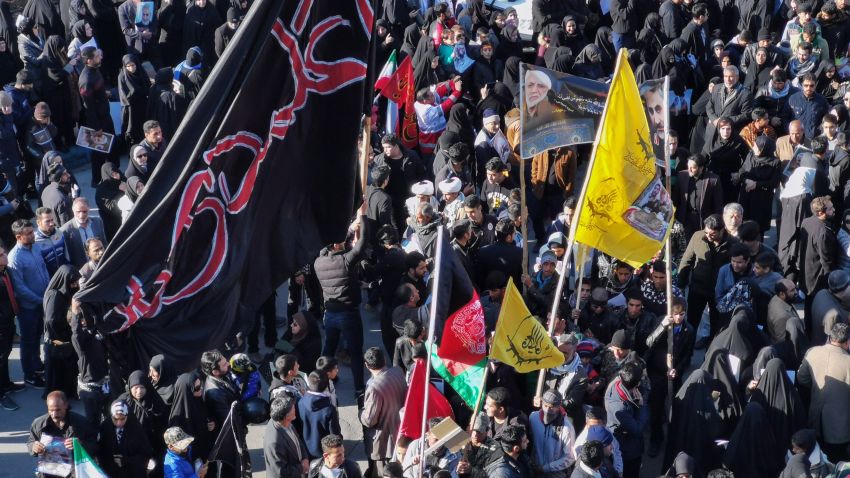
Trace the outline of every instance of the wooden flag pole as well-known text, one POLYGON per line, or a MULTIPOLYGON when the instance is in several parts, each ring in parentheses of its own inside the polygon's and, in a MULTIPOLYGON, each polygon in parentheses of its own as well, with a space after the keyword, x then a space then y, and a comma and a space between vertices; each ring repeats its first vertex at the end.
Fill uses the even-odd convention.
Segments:
POLYGON ((436 318, 439 286, 441 273, 441 263, 444 237, 444 226, 440 225, 437 229, 437 242, 436 246, 434 278, 432 286, 432 300, 430 306, 430 317, 428 331, 428 339, 426 342, 427 353, 425 379, 424 403, 421 426, 420 467, 420 476, 424 476, 425 455, 426 445, 426 432, 430 390, 431 355, 435 338, 434 334, 436 318))
MULTIPOLYGON (((666 174, 665 185, 668 194, 672 199, 671 182, 671 175, 669 141, 670 114, 669 107, 669 76, 665 76, 663 88, 664 108, 664 129, 665 133, 663 154, 666 174)), ((667 315, 672 317, 672 296, 673 298, 672 285, 671 234, 669 230, 666 236, 665 251, 666 279, 667 315)))
POLYGON ((475 420, 481 408, 483 401, 484 390, 486 386, 486 382, 489 371, 489 367, 490 363, 488 358, 487 364, 486 362, 485 367, 477 397, 476 405, 473 410, 468 429, 471 432, 474 426, 475 420))
POLYGON ((371 115, 364 115, 360 156, 360 168, 361 178, 360 176, 363 197, 363 201, 365 201, 368 181, 368 172, 369 154, 371 147, 371 115))
MULTIPOLYGON (((575 212, 572 219, 567 247, 564 258, 564 266, 563 271, 559 277, 552 308, 549 317, 548 332, 550 336, 553 334, 563 289, 565 278, 568 273, 569 260, 574 250, 576 233, 580 222, 583 205, 596 157, 602 130, 605 125, 611 96, 609 92, 602 114, 602 122, 596 132, 591 156, 588 167, 578 199, 575 212)), ((545 378, 546 370, 540 369, 535 394, 535 398, 541 397, 545 378)), ((615 69, 612 77, 616 78, 622 66, 624 56, 621 50, 618 54, 615 69)))

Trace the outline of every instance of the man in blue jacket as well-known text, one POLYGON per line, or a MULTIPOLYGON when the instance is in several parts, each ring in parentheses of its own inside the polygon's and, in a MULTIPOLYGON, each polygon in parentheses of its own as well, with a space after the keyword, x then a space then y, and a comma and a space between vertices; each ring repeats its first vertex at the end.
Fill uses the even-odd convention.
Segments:
POLYGON ((638 478, 640 474, 641 461, 644 449, 643 437, 649 418, 649 410, 641 395, 639 388, 643 374, 641 367, 637 363, 630 362, 623 366, 617 378, 609 384, 605 396, 605 404, 608 428, 614 431, 614 436, 620 444, 624 467, 623 478, 638 478))
POLYGON ((338 412, 331 400, 324 392, 328 387, 328 378, 325 372, 316 370, 310 373, 307 380, 308 384, 308 392, 298 401, 298 414, 302 419, 302 435, 311 459, 320 458, 323 454, 321 442, 323 437, 332 434, 341 435, 338 412))

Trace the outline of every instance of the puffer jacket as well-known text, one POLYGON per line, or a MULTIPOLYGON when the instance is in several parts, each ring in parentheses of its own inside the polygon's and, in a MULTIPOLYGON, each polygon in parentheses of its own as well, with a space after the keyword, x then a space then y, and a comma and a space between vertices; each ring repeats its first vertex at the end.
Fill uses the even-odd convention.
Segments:
POLYGON ((336 251, 330 246, 323 249, 314 263, 314 270, 322 288, 326 310, 335 311, 341 311, 356 310, 361 301, 359 284, 356 272, 356 266, 363 257, 365 249, 365 238, 370 236, 369 222, 365 215, 360 217, 361 230, 360 238, 352 249, 348 251, 336 251))

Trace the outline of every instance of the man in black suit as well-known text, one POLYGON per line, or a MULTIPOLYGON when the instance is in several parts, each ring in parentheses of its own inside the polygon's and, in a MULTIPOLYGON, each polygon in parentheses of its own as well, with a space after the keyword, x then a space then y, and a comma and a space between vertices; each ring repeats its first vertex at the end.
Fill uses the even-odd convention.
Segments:
POLYGON ((107 242, 103 222, 99 217, 89 217, 89 204, 87 199, 83 197, 79 197, 74 200, 72 207, 74 218, 64 224, 60 229, 65 237, 65 241, 70 259, 72 265, 78 269, 82 267, 87 261, 86 248, 86 242, 91 238, 99 238, 106 247, 107 242))
POLYGON ((723 207, 723 196, 722 187, 719 182, 719 176, 705 169, 706 159, 704 155, 693 155, 688 158, 687 165, 687 170, 677 173, 677 181, 673 193, 676 210, 676 220, 684 225, 686 237, 691 237, 695 231, 702 229, 703 222, 709 215, 722 213, 723 207))

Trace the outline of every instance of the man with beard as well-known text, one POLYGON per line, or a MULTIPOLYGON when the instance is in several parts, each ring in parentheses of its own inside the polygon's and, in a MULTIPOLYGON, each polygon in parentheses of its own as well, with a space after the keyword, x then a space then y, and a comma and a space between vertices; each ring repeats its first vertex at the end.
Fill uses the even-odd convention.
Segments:
POLYGON ((64 235, 55 228, 54 214, 52 209, 48 207, 41 207, 36 210, 36 221, 37 227, 35 231, 35 241, 34 248, 39 251, 47 267, 48 272, 51 276, 63 265, 69 263, 64 235))
POLYGON ((51 209, 54 213, 55 222, 61 226, 73 219, 72 206, 69 189, 71 176, 64 167, 58 163, 53 163, 48 170, 48 176, 50 183, 42 192, 41 196, 44 206, 51 209))
POLYGON ((546 478, 562 478, 566 476, 566 472, 575 462, 575 456, 573 450, 576 433, 572 425, 566 416, 562 406, 563 396, 556 390, 551 389, 544 392, 540 410, 530 415, 530 430, 534 444, 532 460, 535 476, 546 478))
POLYGON ((803 91, 799 91, 790 96, 781 115, 784 121, 799 120, 802 124, 806 138, 814 138, 818 132, 818 127, 821 123, 823 116, 829 112, 829 104, 825 97, 816 91, 817 78, 810 72, 801 75, 799 79, 803 91))
POLYGON ((651 88, 642 94, 645 101, 645 105, 648 112, 650 133, 650 137, 652 144, 656 147, 664 145, 664 135, 666 131, 665 126, 663 88, 659 85, 651 88))
POLYGON ((835 270, 830 273, 827 280, 827 288, 820 291, 814 297, 811 308, 813 319, 810 331, 813 345, 821 345, 825 343, 831 329, 835 323, 850 323, 850 277, 844 270, 835 270))
MULTIPOLYGON (((776 69, 770 72, 770 80, 764 85, 759 88, 755 95, 754 104, 754 108, 763 108, 769 116, 770 124, 775 130, 784 129, 785 125, 783 121, 783 111, 790 97, 799 91, 798 88, 793 87, 787 79, 787 73, 783 70, 776 69)), ((781 156, 779 157, 784 161, 788 161, 781 156)), ((779 149, 779 145, 777 145, 777 152, 779 149)))
MULTIPOLYGON (((786 324, 788 320, 800 320, 799 314, 793 304, 798 302, 798 293, 796 285, 788 279, 781 279, 774 285, 775 295, 769 300, 766 324, 766 331, 773 345, 784 341, 786 336, 786 324)), ((831 290, 823 290, 818 293, 813 303, 812 312, 818 311, 822 314, 817 316, 826 318, 826 309, 833 309, 831 324, 835 322, 835 318, 842 308, 836 297, 831 294, 831 290)), ((823 343, 826 337, 816 323, 812 334, 814 338, 818 333, 824 340, 817 343, 823 343)), ((844 274, 845 284, 842 291, 846 290, 846 285, 850 280, 843 271, 834 271, 829 275, 844 274)), ((850 309, 844 311, 842 322, 850 313, 850 309)))
POLYGON ((720 119, 725 117, 731 120, 733 129, 739 130, 749 119, 752 108, 752 93, 740 84, 738 67, 728 66, 723 69, 723 87, 714 89, 710 100, 706 107, 706 112, 710 122, 705 131, 706 144, 711 144, 715 138, 720 119))
POLYGON ((470 442, 465 448, 456 469, 457 474, 459 478, 487 478, 484 468, 491 462, 500 457, 501 453, 499 444, 493 439, 487 436, 487 433, 489 421, 486 414, 482 412, 476 418, 470 434, 470 442))
MULTIPOLYGON (((576 350, 579 340, 577 334, 571 333, 558 336, 556 341, 558 350, 562 352, 565 358, 563 364, 549 369, 547 375, 547 386, 558 392, 562 398, 561 404, 566 414, 570 419, 575 429, 583 429, 585 422, 585 415, 583 407, 585 393, 587 389, 587 373, 576 350)), ((535 404, 539 403, 539 399, 535 397, 535 404)))
MULTIPOLYGON (((105 80, 100 71, 103 55, 102 50, 92 47, 84 47, 81 52, 81 57, 86 64, 79 77, 79 90, 85 112, 84 119, 82 125, 91 129, 98 133, 115 133, 112 119, 110 113, 109 96, 105 80)), ((92 186, 99 184, 101 166, 109 157, 109 154, 91 151, 91 168, 92 186)))
POLYGON ((803 279, 802 288, 806 294, 805 311, 808 329, 812 330, 811 308, 813 299, 819 291, 827 287, 827 276, 834 270, 838 269, 838 244, 835 232, 831 222, 835 210, 831 200, 828 196, 821 196, 813 199, 810 205, 812 216, 804 220, 800 232, 800 250, 798 266, 803 279))
POLYGON ((712 214, 720 214, 723 209, 723 191, 717 175, 711 171, 707 171, 705 167, 707 160, 705 156, 697 154, 688 158, 686 171, 680 171, 677 175, 676 186, 673 193, 676 209, 676 219, 684 226, 686 237, 690 237, 701 228, 704 220, 712 214))
POLYGON ((730 261, 729 254, 730 247, 740 242, 726 231, 720 215, 714 214, 704 220, 704 229, 695 233, 691 238, 680 264, 679 277, 679 287, 689 286, 687 302, 689 306, 688 321, 694 329, 698 328, 704 309, 708 304, 712 337, 718 332, 720 324, 714 294, 714 286, 718 276, 719 268, 730 261))
POLYGON ((80 279, 80 286, 92 276, 99 263, 99 262, 103 255, 105 248, 103 242, 99 239, 95 237, 87 239, 85 246, 86 250, 86 255, 89 259, 80 269, 81 278, 80 279))
POLYGON ((547 74, 539 70, 528 69, 525 74, 524 82, 525 96, 525 124, 523 128, 526 132, 530 132, 552 120, 554 107, 548 99, 548 94, 552 87, 552 81, 547 74))

